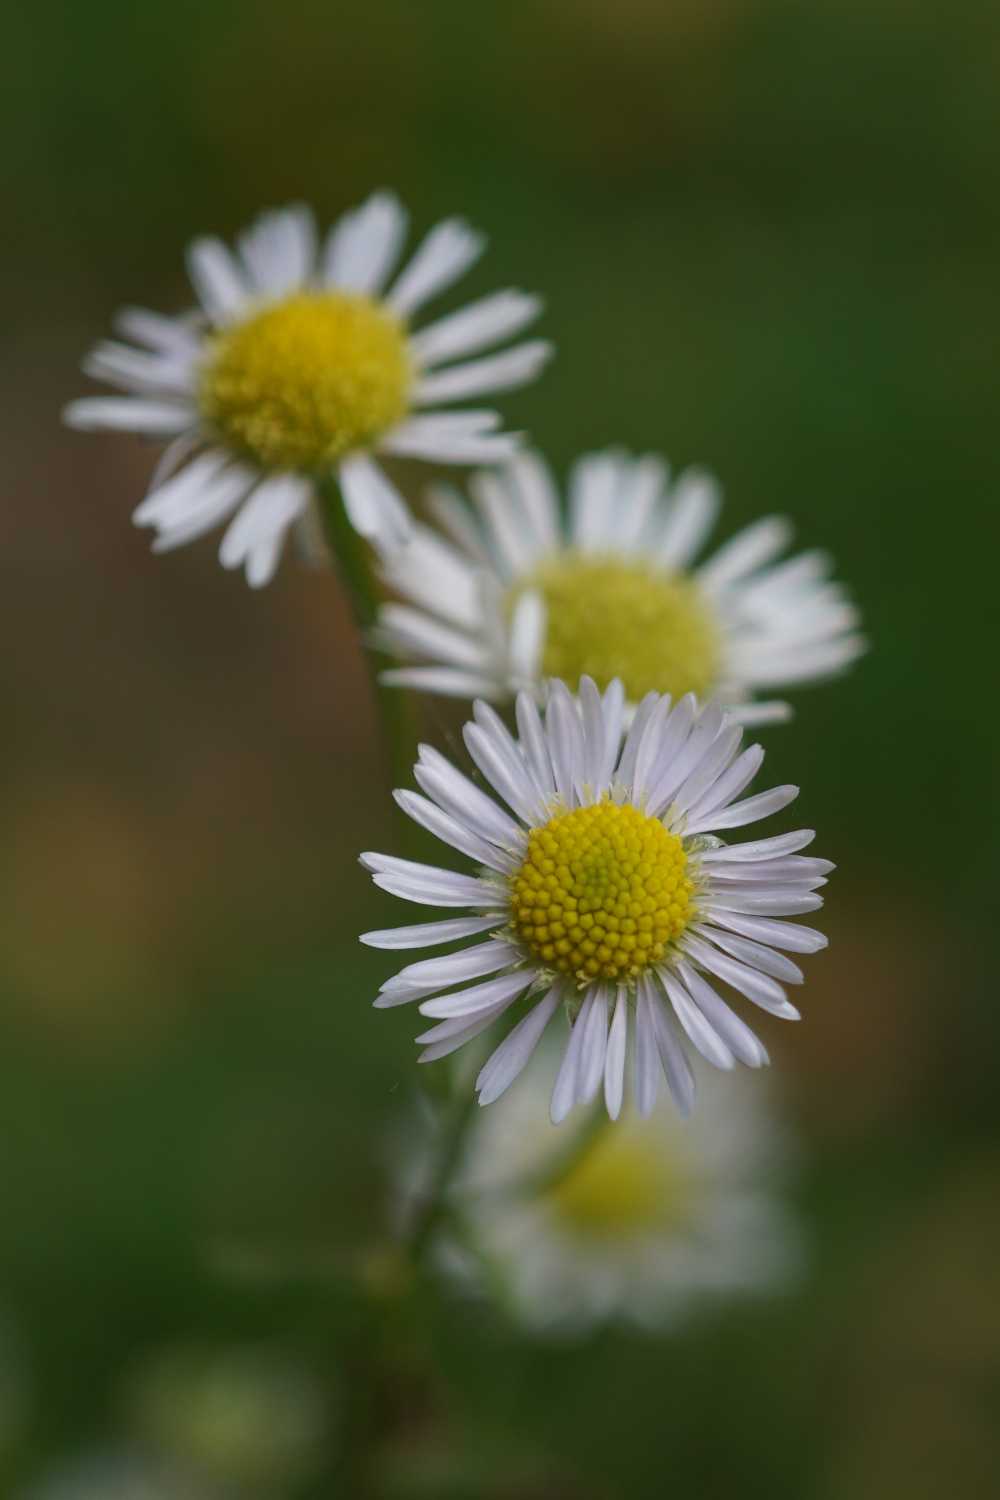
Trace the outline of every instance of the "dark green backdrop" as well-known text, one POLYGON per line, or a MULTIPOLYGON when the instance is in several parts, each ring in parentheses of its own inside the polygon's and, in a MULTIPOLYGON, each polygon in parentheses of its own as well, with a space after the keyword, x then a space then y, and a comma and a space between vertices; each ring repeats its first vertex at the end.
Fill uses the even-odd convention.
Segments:
MULTIPOLYGON (((42 0, 8 9, 0 52, 2 500, 4 837, 0 841, 4 989, 0 1028, 0 1324, 11 1344, 0 1468, 11 1495, 69 1458, 134 1436, 135 1371, 174 1346, 274 1347, 312 1373, 329 1408, 323 1452, 300 1486, 238 1489, 262 1497, 594 1497, 766 1494, 774 1500, 876 1500, 986 1494, 995 1480, 1000 1389, 997 1026, 992 956, 996 877, 997 328, 1000 309, 1000 12, 969 0, 919 5, 899 0, 475 0, 224 0, 42 0), (721 1315, 666 1343, 610 1334, 574 1350, 536 1350, 435 1294, 394 1336, 389 1372, 363 1400, 374 1345, 363 1304, 340 1291, 338 1268, 378 1232, 385 1134, 413 1083, 412 1016, 367 1008, 387 964, 353 938, 387 916, 354 857, 395 837, 376 759, 367 684, 344 604, 331 580, 287 566, 263 597, 217 569, 211 544, 156 560, 128 520, 151 463, 141 445, 62 432, 59 405, 85 388, 75 366, 119 302, 183 305, 183 244, 203 229, 231 234, 260 207, 304 197, 327 219, 383 183, 400 191, 420 228, 455 210, 489 230, 492 250, 466 289, 512 284, 543 291, 559 355, 541 384, 506 403, 557 463, 614 441, 713 466, 728 493, 722 535, 766 509, 793 516, 803 543, 830 547, 863 607, 873 652, 844 682, 798 695, 798 722, 767 735, 771 779, 802 784, 801 815, 839 866, 825 914, 832 949, 812 962, 801 1027, 765 1029, 804 1154, 798 1195, 811 1249, 805 1286, 776 1306, 721 1315)), ((457 715, 430 707, 425 732, 444 738, 457 715)))

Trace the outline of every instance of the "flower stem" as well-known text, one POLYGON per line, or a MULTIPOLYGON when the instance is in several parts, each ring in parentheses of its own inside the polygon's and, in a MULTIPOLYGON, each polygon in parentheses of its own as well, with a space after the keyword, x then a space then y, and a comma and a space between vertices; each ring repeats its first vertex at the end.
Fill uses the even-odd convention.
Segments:
POLYGON ((392 787, 405 785, 410 778, 417 735, 412 703, 407 692, 381 684, 380 673, 392 664, 391 657, 369 643, 369 635, 376 623, 380 595, 371 564, 371 554, 367 543, 353 528, 347 516, 336 480, 331 477, 319 482, 318 505, 324 534, 348 594, 367 663, 378 717, 381 724, 387 769, 392 787))
POLYGON ((436 1159, 428 1188, 418 1202, 404 1239, 404 1247, 414 1265, 420 1264, 435 1230, 445 1213, 447 1192, 460 1161, 465 1137, 477 1104, 476 1096, 471 1089, 467 1089, 452 1099, 443 1125, 436 1159))

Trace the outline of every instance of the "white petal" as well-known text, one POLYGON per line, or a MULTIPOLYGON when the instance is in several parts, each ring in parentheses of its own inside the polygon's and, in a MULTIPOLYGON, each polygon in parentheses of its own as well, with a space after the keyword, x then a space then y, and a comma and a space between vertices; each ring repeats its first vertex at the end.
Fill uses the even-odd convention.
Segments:
POLYGON ((228 456, 223 450, 212 450, 196 457, 156 488, 151 488, 144 499, 136 508, 132 516, 133 523, 140 526, 152 525, 164 527, 184 522, 200 505, 202 495, 227 465, 228 456))
POLYGON ((583 783, 590 788, 594 796, 600 796, 604 789, 602 777, 605 761, 605 732, 603 700, 592 678, 584 676, 580 681, 578 696, 582 718, 583 738, 583 755, 581 773, 583 783))
POLYGON ((571 473, 569 484, 569 524, 573 545, 583 550, 604 550, 609 544, 616 505, 616 492, 622 473, 622 461, 616 453, 607 452, 590 454, 578 460, 571 473))
POLYGON ((493 565, 482 535, 468 506, 458 492, 443 484, 430 486, 426 493, 426 504, 428 512, 451 540, 475 561, 486 567, 493 565))
POLYGON ((689 469, 680 476, 672 491, 670 511, 656 548, 656 556, 661 565, 678 570, 686 568, 698 551, 714 523, 720 504, 718 485, 713 476, 701 470, 689 469))
POLYGON ((538 797, 523 767, 519 769, 511 765, 488 734, 478 724, 467 723, 462 733, 471 757, 488 781, 508 805, 527 823, 536 822, 538 815, 538 797))
MULTIPOLYGON (((693 693, 685 693, 681 700, 669 709, 669 718, 663 721, 663 729, 656 729, 661 717, 654 708, 643 736, 643 764, 642 781, 637 773, 634 779, 634 796, 646 796, 646 809, 651 817, 658 816, 669 801, 684 774, 685 762, 680 759, 690 738, 697 712, 697 704, 693 693)), ((635 758, 639 772, 639 757, 635 758)))
POLYGON ((452 994, 422 1001, 419 1006, 421 1014, 434 1018, 443 1018, 462 1015, 472 1015, 505 999, 512 999, 522 993, 534 981, 535 973, 530 969, 522 969, 515 972, 501 975, 452 994))
POLYGON ((753 780, 764 759, 764 752, 761 746, 753 745, 743 752, 721 776, 706 788, 705 792, 688 809, 689 822, 700 822, 709 814, 731 803, 753 780))
POLYGON ((500 1097, 517 1078, 530 1059, 563 994, 563 987, 557 983, 518 1023, 492 1054, 478 1075, 475 1085, 480 1105, 490 1104, 500 1097))
POLYGON ((695 1089, 694 1079, 690 1067, 670 1022, 665 1006, 656 994, 652 979, 646 977, 661 1064, 671 1093, 677 1107, 682 1116, 689 1114, 694 1101, 695 1089))
POLYGON ((426 1048, 418 1055, 418 1062, 423 1064, 435 1061, 458 1050, 477 1035, 489 1028, 512 1002, 507 1002, 480 1013, 465 1027, 451 1037, 426 1048))
POLYGON ((631 790, 634 783, 635 766, 639 747, 642 742, 648 721, 660 701, 660 695, 651 691, 644 696, 634 712, 622 749, 615 779, 631 790))
POLYGON ((619 986, 607 1044, 604 1081, 605 1101, 609 1116, 613 1121, 619 1118, 623 1100, 624 1086, 624 1075, 627 1047, 627 1023, 628 1005, 627 992, 624 986, 619 986))
POLYGON ((312 491, 310 483, 296 475, 280 474, 262 482, 238 512, 225 533, 218 554, 223 567, 231 569, 246 563, 247 577, 252 586, 258 586, 268 580, 277 562, 278 553, 288 527, 310 501, 312 491))
POLYGON ((780 917, 801 914, 820 909, 823 904, 823 898, 817 894, 797 888, 776 888, 773 892, 761 891, 745 893, 738 888, 724 889, 715 886, 701 908, 707 912, 721 910, 780 917))
POLYGON ((114 316, 114 327, 123 335, 160 353, 184 357, 196 355, 201 345, 201 338, 189 319, 184 317, 168 317, 146 309, 134 307, 124 307, 114 316))
POLYGON ((327 284, 348 291, 370 295, 379 293, 393 270, 405 238, 408 217, 399 202, 390 192, 380 192, 373 195, 359 208, 342 216, 331 232, 324 255, 323 277, 327 284))
POLYGON ((257 479, 253 471, 243 465, 233 465, 190 495, 183 515, 169 521, 157 521, 158 533, 151 549, 158 554, 168 552, 187 544, 205 534, 229 517, 250 491, 257 479))
POLYGON ((582 785, 583 765, 583 733, 576 702, 566 685, 555 680, 551 685, 545 720, 550 756, 559 795, 568 808, 575 805, 577 790, 582 785))
POLYGON ((476 352, 510 337, 536 318, 541 310, 541 299, 515 290, 505 290, 481 299, 439 320, 411 337, 410 346, 416 361, 425 369, 446 360, 476 352))
POLYGON ((468 906, 495 909, 504 902, 497 888, 482 880, 443 869, 372 852, 360 856, 361 864, 372 872, 375 883, 384 889, 420 904, 448 906, 468 906))
POLYGON ((760 840, 732 845, 725 845, 720 848, 706 851, 700 855, 701 862, 711 864, 721 864, 766 861, 776 857, 794 853, 809 845, 815 838, 815 830, 798 830, 794 832, 760 840))
POLYGON ((692 999, 711 1026, 733 1055, 747 1066, 754 1068, 765 1066, 770 1061, 766 1049, 749 1027, 725 1003, 697 971, 683 963, 680 967, 680 975, 692 999))
POLYGON ((505 941, 491 938, 485 942, 453 953, 418 961, 405 967, 382 986, 376 1005, 390 1003, 386 997, 403 994, 407 1000, 421 995, 428 996, 475 978, 494 973, 503 968, 507 968, 521 957, 520 950, 505 941))
POLYGON ((506 696, 506 685, 501 679, 472 673, 456 668, 427 666, 389 669, 379 674, 379 680, 382 684, 411 689, 415 691, 454 697, 465 700, 475 697, 485 697, 499 700, 506 696))
POLYGON ((792 952, 808 954, 817 952, 828 946, 828 940, 824 933, 802 925, 746 914, 721 911, 712 917, 715 924, 754 940, 792 952))
POLYGON ((651 521, 662 498, 668 475, 667 465, 654 455, 646 455, 633 462, 619 502, 620 513, 616 523, 616 544, 622 551, 643 550, 646 545, 651 521))
POLYGON ((655 798, 651 795, 649 801, 649 810, 669 804, 676 797, 680 796, 689 777, 697 773, 705 757, 714 754, 717 740, 723 735, 726 719, 724 711, 717 702, 712 702, 702 709, 690 734, 679 750, 670 757, 668 774, 664 775, 660 769, 667 763, 667 755, 662 753, 657 765, 658 778, 655 789, 655 798))
POLYGON ((315 266, 317 243, 315 221, 310 209, 304 205, 294 205, 261 214, 252 226, 239 237, 238 247, 256 293, 270 297, 277 297, 302 288, 311 280, 315 266))
POLYGON ((431 746, 421 745, 419 749, 420 761, 413 771, 418 783, 439 805, 461 821, 465 821, 493 843, 508 850, 519 848, 524 837, 521 828, 500 806, 431 746))
POLYGON ((483 645, 474 636, 448 625, 426 613, 406 605, 390 603, 382 606, 379 612, 379 634, 395 653, 426 658, 451 666, 457 666, 480 673, 485 665, 483 645))
POLYGON ((379 949, 397 950, 419 948, 448 942, 476 934, 497 925, 497 917, 481 917, 459 918, 371 931, 361 935, 359 940, 366 945, 379 949))
POLYGON ((243 314, 250 300, 250 288, 236 259, 221 240, 211 237, 198 239, 190 245, 187 254, 188 271, 193 285, 206 314, 214 324, 223 325, 230 324, 243 314))
POLYGON ((480 618, 480 593, 475 570, 467 557, 431 527, 418 524, 413 527, 410 544, 382 561, 381 573, 387 587, 422 608, 470 631, 476 631, 480 618))
POLYGON ((596 1095, 601 1086, 605 1071, 608 1030, 608 1001, 609 985, 603 984, 596 986, 582 1041, 579 1068, 578 1096, 581 1102, 590 1102, 596 1095))
POLYGON ((801 969, 788 958, 763 944, 708 926, 701 926, 691 930, 691 935, 703 938, 737 959, 785 983, 798 984, 804 982, 804 975, 801 969))
POLYGON ((791 785, 784 785, 733 804, 716 812, 712 812, 697 820, 690 820, 686 829, 688 837, 698 833, 741 826, 764 819, 788 805, 798 795, 799 787, 791 785))
POLYGON ((527 590, 518 599, 511 619, 509 639, 509 662, 511 674, 515 681, 537 682, 540 672, 546 625, 546 608, 542 596, 536 590, 527 590))
MULTIPOLYGON (((438 1022, 415 1038, 419 1044, 436 1044, 461 1038, 457 1045, 462 1045, 469 1037, 493 1022, 515 1003, 516 997, 503 999, 474 1013, 474 1019, 471 1023, 468 1014, 450 1017, 438 1022)), ((428 1060, 421 1056, 421 1061, 428 1060)))
POLYGON ((674 795, 673 802, 677 811, 683 813, 697 804, 702 797, 711 794, 736 754, 743 733, 739 726, 730 724, 727 720, 718 734, 674 795))
POLYGON ((666 990, 675 1014, 687 1036, 698 1051, 710 1064, 719 1069, 730 1070, 734 1067, 735 1059, 727 1044, 722 1040, 691 998, 678 976, 664 968, 659 971, 659 976, 666 990))
POLYGON ((581 1062, 588 1021, 595 1001, 595 990, 590 988, 586 993, 579 1012, 572 1026, 555 1083, 551 1100, 550 1115, 553 1124, 562 1123, 581 1095, 581 1062))
POLYGON ((699 583, 707 592, 716 593, 754 570, 784 548, 792 538, 790 524, 782 517, 766 517, 741 531, 720 549, 698 572, 699 583))
POLYGON ((402 317, 409 317, 425 302, 459 278, 479 256, 485 247, 485 238, 471 229, 460 219, 450 219, 441 223, 428 234, 393 286, 386 299, 391 308, 402 317))
POLYGON ((415 792, 407 790, 396 790, 393 795, 397 803, 407 815, 444 842, 466 854, 476 862, 502 874, 509 875, 517 871, 518 861, 442 810, 426 798, 415 792))
POLYGON ((507 470, 508 476, 521 500, 525 516, 532 531, 538 551, 555 551, 560 545, 560 510, 558 494, 548 467, 537 453, 522 450, 511 459, 507 470))
POLYGON ((747 728, 787 722, 792 718, 792 709, 788 703, 777 700, 767 700, 751 703, 729 703, 729 711, 733 718, 747 728))
POLYGON ((789 855, 784 857, 747 863, 717 863, 712 866, 713 883, 717 885, 738 884, 744 889, 754 884, 764 889, 768 884, 780 885, 802 885, 813 887, 820 883, 825 883, 825 878, 835 867, 834 863, 825 859, 789 855))
POLYGON ((87 356, 83 363, 84 373, 96 380, 101 380, 140 395, 188 398, 194 395, 194 377, 192 367, 198 352, 196 347, 183 353, 166 355, 139 350, 106 339, 98 344, 87 356))
POLYGON ((658 1092, 661 1073, 653 1007, 654 1002, 648 981, 644 976, 639 982, 637 991, 634 1066, 634 1088, 637 1108, 640 1116, 648 1116, 653 1109, 658 1092))
POLYGON ((516 452, 520 439, 519 435, 510 433, 484 434, 471 430, 462 413, 416 416, 399 424, 383 437, 379 445, 381 451, 401 456, 415 457, 443 463, 470 464, 488 464, 505 462, 516 452))
POLYGON ((525 691, 517 695, 515 713, 521 747, 535 782, 545 800, 549 802, 555 794, 556 786, 548 747, 537 706, 532 696, 525 691))
POLYGON ((412 389, 412 400, 416 406, 426 406, 513 389, 534 379, 553 353, 553 345, 546 340, 527 341, 502 353, 454 366, 419 378, 412 389))
POLYGON ((409 541, 412 531, 412 522, 408 508, 379 466, 365 455, 359 453, 341 460, 338 473, 345 509, 352 526, 381 552, 389 554, 409 541))
POLYGON ((481 512, 487 533, 498 556, 504 578, 512 579, 532 568, 536 560, 537 549, 533 538, 526 528, 520 506, 512 496, 508 487, 506 474, 487 473, 475 474, 469 484, 470 494, 481 512))
POLYGON ((67 425, 82 431, 117 430, 130 431, 156 437, 171 436, 185 432, 197 421, 197 414, 193 405, 170 401, 159 401, 126 397, 89 397, 73 401, 64 409, 63 418, 67 425))
POLYGON ((723 954, 706 944, 689 945, 689 951, 697 954, 698 962, 764 1010, 781 1018, 793 1020, 799 1019, 799 1012, 788 1000, 783 988, 774 980, 742 963, 723 954))

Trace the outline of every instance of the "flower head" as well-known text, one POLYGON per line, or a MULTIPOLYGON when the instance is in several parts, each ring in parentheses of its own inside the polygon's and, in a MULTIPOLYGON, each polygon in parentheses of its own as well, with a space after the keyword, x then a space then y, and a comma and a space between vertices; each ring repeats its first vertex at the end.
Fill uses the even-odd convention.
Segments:
POLYGON ((386 552, 409 536, 409 513, 371 454, 415 456, 442 463, 491 463, 511 456, 517 438, 498 432, 499 415, 491 410, 434 412, 427 409, 515 387, 534 378, 550 353, 550 345, 536 339, 484 358, 466 359, 516 334, 539 313, 539 299, 511 290, 488 296, 415 332, 410 321, 431 298, 451 285, 480 255, 486 241, 458 219, 442 222, 428 235, 402 270, 391 279, 405 238, 406 215, 394 196, 380 192, 336 223, 321 247, 311 212, 299 206, 265 214, 239 238, 235 252, 216 239, 200 239, 189 248, 189 269, 201 306, 199 312, 173 318, 131 308, 120 313, 117 326, 128 341, 100 343, 85 362, 86 373, 119 387, 126 395, 73 401, 65 413, 70 424, 84 429, 117 428, 173 440, 134 519, 156 531, 155 549, 170 550, 228 521, 219 556, 225 567, 243 566, 252 586, 265 584, 275 572, 286 533, 298 521, 306 528, 316 480, 336 473, 352 525, 386 552))
POLYGON ((556 1011, 564 1008, 571 1028, 551 1100, 554 1122, 603 1089, 609 1115, 617 1117, 622 1106, 628 1038, 632 1035, 635 1095, 641 1114, 653 1108, 662 1069, 681 1112, 691 1107, 695 1086, 679 1033, 718 1068, 767 1063, 765 1047, 714 989, 719 979, 771 1014, 796 1019, 782 983, 801 983, 802 971, 781 950, 810 953, 826 945, 822 934, 782 919, 817 909, 830 862, 799 854, 814 836, 808 829, 730 847, 716 835, 769 816, 791 802, 799 789, 787 785, 738 801, 763 761, 759 745, 740 751, 741 730, 715 702, 700 709, 695 699, 646 694, 625 733, 625 696, 617 679, 602 693, 585 677, 576 697, 560 682, 551 683, 544 723, 530 693, 517 696, 518 740, 488 705, 478 701, 463 734, 469 754, 506 809, 431 748, 423 745, 414 774, 425 795, 400 790, 395 797, 408 816, 481 867, 473 876, 375 853, 361 856, 380 888, 420 905, 469 909, 471 915, 365 934, 363 941, 380 948, 412 950, 479 936, 471 947, 410 964, 382 986, 377 1007, 413 1002, 436 1023, 421 1035, 423 1062, 452 1053, 526 998, 527 1011, 493 1053, 476 1080, 481 1104, 499 1098, 522 1069, 556 1011))
POLYGON ((449 1206, 459 1229, 459 1244, 443 1241, 439 1262, 474 1290, 483 1285, 500 1289, 515 1318, 536 1333, 564 1335, 583 1331, 597 1323, 620 1319, 651 1328, 673 1324, 706 1304, 778 1290, 798 1268, 800 1244, 796 1225, 778 1190, 793 1151, 763 1088, 749 1087, 745 1079, 706 1080, 707 1104, 683 1125, 662 1099, 645 1119, 628 1110, 616 1128, 589 1133, 567 1150, 546 1119, 549 1059, 540 1054, 501 1105, 478 1116, 465 1149, 449 1206))
POLYGON ((520 453, 502 472, 477 474, 470 485, 474 509, 448 490, 435 490, 429 501, 441 530, 419 525, 404 558, 385 562, 384 578, 401 600, 382 607, 379 634, 387 649, 411 664, 387 673, 387 680, 436 692, 503 700, 522 687, 540 693, 545 679, 592 676, 602 690, 619 677, 633 706, 649 691, 720 698, 746 724, 786 717, 787 704, 752 700, 758 694, 827 677, 845 668, 864 648, 856 611, 840 586, 828 580, 830 561, 816 551, 776 561, 792 535, 787 521, 771 516, 744 529, 699 567, 693 562, 715 518, 720 500, 712 478, 690 470, 668 487, 666 466, 652 455, 634 460, 612 451, 583 457, 571 475, 566 522, 551 475, 536 453, 520 453))

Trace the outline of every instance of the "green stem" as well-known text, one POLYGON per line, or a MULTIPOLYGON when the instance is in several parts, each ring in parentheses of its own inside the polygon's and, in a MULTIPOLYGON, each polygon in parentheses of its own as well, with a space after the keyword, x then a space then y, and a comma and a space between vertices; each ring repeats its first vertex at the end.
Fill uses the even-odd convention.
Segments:
POLYGON ((380 682, 380 672, 393 665, 392 658, 369 644, 368 636, 376 624, 380 595, 371 563, 371 554, 367 543, 353 528, 347 516, 337 482, 329 477, 318 485, 319 507, 325 536, 348 594, 368 665, 377 712, 383 734, 387 768, 392 787, 407 785, 411 774, 417 735, 413 708, 408 694, 400 689, 386 686, 380 682))
POLYGON ((420 1199, 404 1239, 404 1247, 414 1265, 419 1265, 436 1228, 445 1214, 447 1191, 460 1160, 466 1133, 477 1105, 476 1095, 467 1087, 460 1096, 452 1101, 448 1117, 443 1129, 433 1173, 427 1190, 420 1199))

